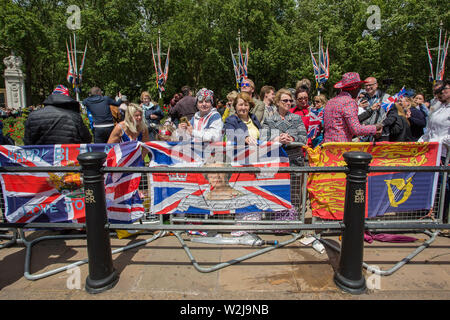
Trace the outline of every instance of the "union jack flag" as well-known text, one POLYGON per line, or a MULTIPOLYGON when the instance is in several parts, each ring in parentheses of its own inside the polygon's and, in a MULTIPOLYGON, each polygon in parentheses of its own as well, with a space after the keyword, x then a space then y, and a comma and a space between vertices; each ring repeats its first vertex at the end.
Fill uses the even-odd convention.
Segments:
MULTIPOLYGON (((5 207, 5 214, 7 221, 20 223, 35 222, 85 222, 85 214, 84 189, 80 173, 28 173, 2 173, 0 179, 2 185, 5 207)), ((55 166, 78 166, 77 156, 82 153, 89 152, 107 152, 107 166, 131 166, 140 165, 140 149, 136 141, 126 143, 114 145, 110 144, 71 144, 61 145, 27 146, 22 147, 5 145, 0 145, 0 165, 5 166, 28 167, 55 166)), ((138 193, 139 179, 133 174, 106 174, 105 182, 108 216, 110 221, 118 221, 122 223, 133 222, 143 215, 143 205, 138 193)))
POLYGON ((75 74, 72 57, 71 57, 69 49, 67 42, 66 41, 67 57, 69 65, 68 68, 67 79, 68 83, 72 84, 73 86, 75 78, 75 74))
POLYGON ((153 44, 151 47, 152 53, 152 57, 154 65, 156 76, 156 81, 157 87, 160 93, 165 91, 164 87, 166 82, 167 82, 169 69, 170 46, 169 46, 166 58, 164 70, 162 69, 161 62, 161 53, 160 40, 158 37, 158 40, 156 50, 156 55, 153 48, 153 44))
POLYGON ((233 64, 233 68, 235 76, 236 81, 236 85, 237 89, 239 88, 240 78, 240 71, 238 66, 234 55, 232 49, 230 45, 230 47, 231 55, 233 64))
POLYGON ((87 49, 87 44, 86 42, 85 48, 82 59, 80 69, 79 68, 78 84, 81 84, 82 80, 82 77, 84 68, 85 60, 87 49))
POLYGON ((426 45, 428 58, 430 69, 430 78, 429 76, 430 82, 434 80, 434 78, 433 73, 434 75, 433 68, 433 61, 432 57, 428 44, 427 40, 426 43, 426 45))
POLYGON ((250 166, 262 168, 260 174, 248 173, 213 174, 189 173, 153 173, 150 178, 151 194, 151 211, 156 214, 205 214, 209 215, 222 214, 242 214, 256 212, 261 213, 287 210, 293 208, 290 199, 290 177, 288 173, 278 173, 275 168, 289 165, 288 158, 278 143, 266 142, 254 148, 244 146, 240 147, 230 143, 221 142, 210 144, 200 144, 165 142, 147 142, 146 146, 152 154, 151 166, 170 166, 193 167, 211 166, 228 167, 246 167, 250 166), (217 162, 209 162, 210 157, 222 160, 217 162))
POLYGON ((389 111, 395 103, 399 101, 399 99, 403 97, 406 93, 406 90, 404 86, 398 93, 393 96, 390 96, 387 100, 387 101, 382 103, 381 106, 386 112, 386 113, 389 112, 389 111))
POLYGON ((307 136, 309 139, 313 139, 318 135, 320 131, 323 126, 324 113, 323 108, 318 109, 320 110, 315 110, 311 109, 309 115, 310 119, 309 120, 309 124, 307 136))

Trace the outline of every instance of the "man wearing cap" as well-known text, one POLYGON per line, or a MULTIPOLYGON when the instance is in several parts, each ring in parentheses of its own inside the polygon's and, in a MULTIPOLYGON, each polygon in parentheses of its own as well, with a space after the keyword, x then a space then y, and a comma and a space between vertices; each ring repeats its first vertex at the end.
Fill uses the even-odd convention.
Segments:
POLYGON ((342 80, 336 83, 334 87, 342 91, 335 97, 329 100, 324 109, 324 143, 329 142, 351 142, 354 136, 366 136, 370 135, 381 134, 382 126, 381 124, 371 125, 361 125, 358 119, 358 107, 355 100, 360 90, 361 86, 366 81, 361 81, 358 73, 350 72, 343 75, 342 80))
POLYGON ((90 96, 83 100, 83 104, 92 115, 93 119, 94 135, 94 143, 107 143, 110 135, 114 128, 114 122, 112 113, 110 109, 110 105, 117 107, 121 105, 122 101, 120 91, 119 94, 119 100, 115 101, 115 100, 107 96, 102 96, 102 90, 98 87, 92 87, 90 91, 90 96))
POLYGON ((65 87, 59 84, 51 95, 47 97, 43 103, 45 107, 30 113, 25 124, 25 132, 23 141, 25 145, 41 145, 90 143, 92 139, 90 132, 83 122, 80 112, 80 103, 70 97, 69 90, 65 87))
POLYGON ((199 142, 213 142, 222 141, 223 137, 222 131, 223 127, 223 122, 220 114, 214 107, 214 92, 203 87, 196 95, 196 105, 199 111, 193 116, 189 122, 181 122, 178 126, 178 130, 177 135, 179 139, 192 139, 199 142))

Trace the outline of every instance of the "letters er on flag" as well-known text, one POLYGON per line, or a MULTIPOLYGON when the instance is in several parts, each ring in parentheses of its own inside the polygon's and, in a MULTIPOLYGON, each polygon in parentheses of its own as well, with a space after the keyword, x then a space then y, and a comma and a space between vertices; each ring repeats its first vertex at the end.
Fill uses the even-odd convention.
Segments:
POLYGON ((154 142, 145 143, 152 155, 151 166, 159 167, 163 166, 184 167, 217 167, 218 169, 226 167, 262 167, 261 173, 238 173, 157 173, 151 174, 149 178, 151 190, 151 212, 157 214, 205 214, 209 215, 222 214, 240 214, 285 211, 293 208, 290 199, 290 177, 288 173, 277 173, 277 167, 289 166, 288 158, 278 143, 267 142, 255 147, 236 146, 230 142, 224 142, 209 144, 194 143, 154 142))

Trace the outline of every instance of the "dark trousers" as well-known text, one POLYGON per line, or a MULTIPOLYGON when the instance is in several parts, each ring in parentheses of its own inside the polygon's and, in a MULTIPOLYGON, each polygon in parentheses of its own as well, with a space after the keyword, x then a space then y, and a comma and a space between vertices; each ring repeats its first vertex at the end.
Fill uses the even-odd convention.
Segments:
POLYGON ((112 127, 94 127, 94 143, 107 143, 108 140, 114 128, 114 126, 110 126, 112 127))

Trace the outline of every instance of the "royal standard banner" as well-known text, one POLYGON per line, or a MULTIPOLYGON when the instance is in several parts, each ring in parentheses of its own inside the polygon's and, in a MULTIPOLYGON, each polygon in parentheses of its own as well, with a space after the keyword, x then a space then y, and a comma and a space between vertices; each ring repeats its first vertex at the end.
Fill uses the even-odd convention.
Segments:
MULTIPOLYGON (((0 177, 5 207, 5 216, 8 222, 22 223, 35 222, 85 222, 84 188, 81 173, 34 173, 18 172, 16 173, 2 173, 0 177)), ((31 167, 60 166, 79 166, 77 155, 87 152, 107 152, 106 166, 133 166, 142 165, 141 149, 135 141, 121 144, 79 144, 28 146, 19 146, 0 145, 0 166, 31 167)), ((138 192, 140 174, 124 173, 105 174, 106 200, 109 220, 113 222, 132 222, 142 216, 144 208, 138 192)))
MULTIPOLYGON (((428 210, 432 208, 437 187, 438 173, 430 172, 383 172, 379 173, 369 173, 367 182, 366 205, 366 218, 370 218, 396 212, 410 212, 418 210, 428 210)), ((342 154, 351 151, 363 151, 371 154, 373 158, 370 166, 439 166, 441 149, 439 143, 435 142, 425 143, 399 143, 384 142, 376 144, 366 143, 326 143, 314 149, 307 149, 310 167, 347 166, 342 154)), ((323 219, 342 220, 344 208, 346 180, 346 173, 315 173, 309 175, 307 186, 311 202, 313 216, 323 219)))
POLYGON ((279 212, 292 209, 290 198, 290 175, 286 173, 278 173, 276 168, 289 166, 287 155, 278 143, 266 142, 254 147, 237 146, 229 142, 205 144, 199 143, 147 142, 146 146, 152 155, 151 166, 156 167, 166 166, 177 167, 217 167, 218 169, 226 167, 261 167, 261 173, 241 173, 237 172, 229 173, 152 173, 149 178, 151 191, 151 212, 158 214, 238 214, 270 212, 279 212))

